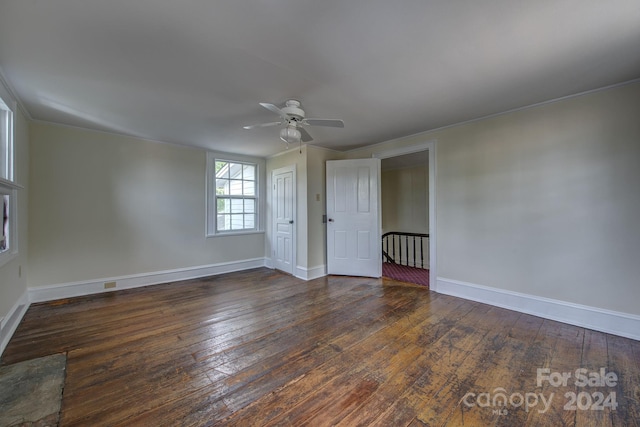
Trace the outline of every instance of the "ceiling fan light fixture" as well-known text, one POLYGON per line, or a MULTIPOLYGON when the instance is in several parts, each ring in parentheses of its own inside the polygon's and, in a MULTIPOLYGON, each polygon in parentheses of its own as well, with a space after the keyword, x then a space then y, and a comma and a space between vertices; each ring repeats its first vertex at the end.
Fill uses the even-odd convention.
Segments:
POLYGON ((313 139, 303 126, 321 126, 339 128, 344 128, 344 121, 337 119, 331 119, 315 118, 309 119, 305 118, 305 113, 301 106, 300 100, 290 99, 285 102, 285 106, 282 108, 270 103, 259 103, 259 105, 279 116, 281 120, 277 122, 262 123, 253 125, 244 126, 244 129, 251 129, 275 126, 285 124, 285 128, 281 129, 280 134, 280 139, 288 145, 303 142, 307 143, 313 140, 313 139))
POLYGON ((299 130, 295 126, 290 125, 280 130, 280 139, 288 144, 291 143, 297 143, 301 141, 301 134, 299 130))

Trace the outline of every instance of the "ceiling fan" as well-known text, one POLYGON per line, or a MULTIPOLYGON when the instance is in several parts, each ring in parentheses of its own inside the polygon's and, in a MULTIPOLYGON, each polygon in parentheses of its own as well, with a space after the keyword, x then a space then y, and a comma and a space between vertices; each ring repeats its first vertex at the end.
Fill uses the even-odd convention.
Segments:
POLYGON ((261 106, 279 115, 281 119, 280 121, 244 126, 243 129, 251 129, 265 127, 284 125, 280 132, 280 138, 288 144, 290 143, 309 142, 314 138, 301 126, 322 126, 340 128, 344 128, 344 121, 337 119, 306 118, 304 110, 302 109, 300 101, 293 99, 285 101, 285 106, 281 108, 269 103, 260 103, 261 106))

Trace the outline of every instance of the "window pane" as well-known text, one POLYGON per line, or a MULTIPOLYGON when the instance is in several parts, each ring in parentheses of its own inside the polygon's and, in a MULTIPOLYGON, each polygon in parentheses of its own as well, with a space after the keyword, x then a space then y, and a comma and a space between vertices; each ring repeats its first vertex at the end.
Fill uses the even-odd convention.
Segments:
POLYGON ((255 213, 255 200, 251 199, 245 199, 244 202, 244 212, 247 213, 255 213))
POLYGON ((229 195, 229 180, 225 179, 216 179, 216 194, 225 195, 229 195))
POLYGON ((243 216, 242 214, 232 214, 234 215, 230 215, 231 219, 231 230, 240 230, 244 229, 244 225, 243 216))
POLYGON ((0 178, 9 179, 8 175, 7 164, 9 147, 7 143, 7 111, 2 109, 2 101, 0 101, 0 178))
POLYGON ((1 213, 2 223, 1 222, 2 227, 0 230, 0 252, 7 250, 9 245, 9 195, 0 195, 2 204, 1 202, 0 206, 2 209, 1 213))
POLYGON ((216 161, 215 164, 216 177, 219 178, 229 178, 229 169, 227 166, 228 163, 223 161, 216 161))
POLYGON ((233 180, 233 179, 229 181, 229 193, 227 194, 234 195, 242 195, 243 187, 243 181, 239 180, 233 180))
POLYGON ((255 181, 255 171, 256 167, 253 165, 243 165, 243 179, 246 180, 250 180, 255 181))
POLYGON ((243 181, 243 193, 244 195, 253 196, 255 195, 255 182, 253 181, 243 181))
POLYGON ((230 213, 231 211, 231 199, 225 198, 218 198, 217 201, 217 212, 220 213, 230 213))
POLYGON ((225 231, 230 229, 229 219, 228 215, 219 215, 221 214, 217 215, 217 230, 221 231, 225 231))
POLYGON ((242 164, 234 163, 229 163, 229 170, 230 178, 233 179, 242 179, 242 169, 243 165, 242 164))
POLYGON ((241 199, 232 199, 231 202, 231 213, 243 213, 244 211, 244 201, 241 199))
POLYGON ((9 162, 10 160, 9 149, 10 139, 9 141, 10 134, 9 130, 10 116, 11 113, 5 108, 4 104, 0 99, 0 178, 11 180, 9 162))
POLYGON ((244 214, 244 219, 245 223, 244 224, 246 229, 254 229, 255 227, 255 214, 246 214, 245 216, 244 214))

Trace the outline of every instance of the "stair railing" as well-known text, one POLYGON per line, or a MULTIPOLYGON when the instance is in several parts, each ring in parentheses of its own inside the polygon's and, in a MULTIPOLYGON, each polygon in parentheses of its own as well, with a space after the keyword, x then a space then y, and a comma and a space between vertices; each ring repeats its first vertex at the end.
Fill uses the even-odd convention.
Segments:
POLYGON ((424 268, 425 257, 428 261, 429 238, 429 234, 404 232, 388 232, 382 235, 382 261, 390 263, 403 265, 420 268, 424 268))

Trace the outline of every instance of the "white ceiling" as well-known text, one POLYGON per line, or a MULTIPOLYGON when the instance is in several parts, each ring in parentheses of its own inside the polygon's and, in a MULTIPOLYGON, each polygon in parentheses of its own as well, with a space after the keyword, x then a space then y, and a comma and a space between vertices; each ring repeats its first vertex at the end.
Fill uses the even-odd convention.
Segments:
POLYGON ((114 132, 162 141, 238 153, 265 156, 284 150, 277 128, 242 129, 243 125, 277 120, 277 116, 258 105, 259 101, 282 105, 287 98, 301 99, 308 117, 339 118, 345 120, 345 129, 308 127, 315 144, 343 151, 629 80, 640 78, 640 2, 636 0, 272 0, 105 0, 0 0, 0 69, 32 119, 114 132))

